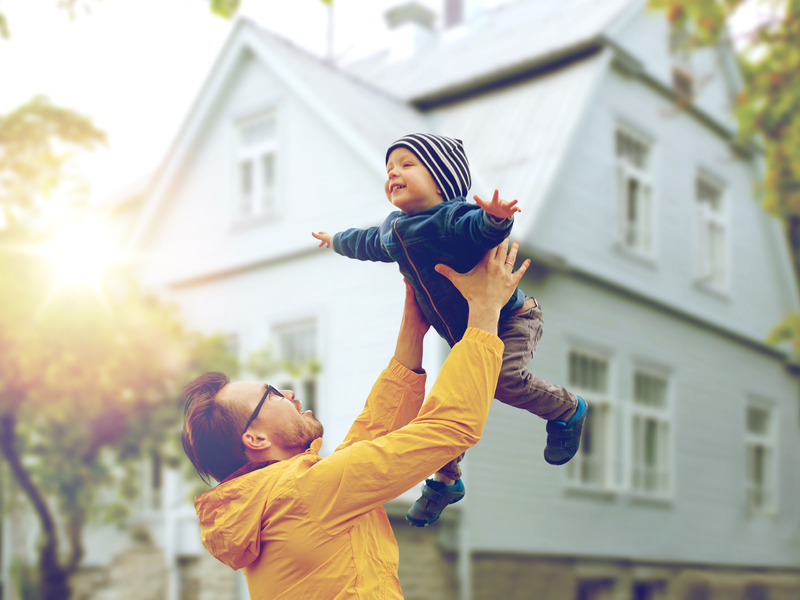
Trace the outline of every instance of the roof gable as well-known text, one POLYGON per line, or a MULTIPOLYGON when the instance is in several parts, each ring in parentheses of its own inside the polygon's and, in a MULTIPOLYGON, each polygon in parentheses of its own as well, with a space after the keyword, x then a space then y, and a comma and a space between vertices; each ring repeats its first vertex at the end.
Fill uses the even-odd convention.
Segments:
POLYGON ((254 57, 274 74, 302 103, 335 132, 338 139, 382 178, 385 174, 382 158, 384 148, 403 133, 427 128, 424 117, 416 110, 357 80, 340 72, 299 48, 245 19, 239 19, 219 56, 155 178, 140 218, 132 235, 130 245, 139 248, 161 209, 172 183, 180 173, 196 141, 202 133, 218 100, 235 77, 238 66, 249 57, 254 57))

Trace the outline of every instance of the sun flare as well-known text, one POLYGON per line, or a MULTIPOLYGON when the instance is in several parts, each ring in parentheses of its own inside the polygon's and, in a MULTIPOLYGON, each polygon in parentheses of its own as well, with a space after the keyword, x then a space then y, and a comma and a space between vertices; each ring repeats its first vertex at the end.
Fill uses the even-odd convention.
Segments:
POLYGON ((59 286, 81 284, 95 287, 99 286, 104 273, 114 260, 114 253, 113 246, 98 225, 68 223, 63 225, 58 234, 44 247, 44 252, 55 268, 59 286))

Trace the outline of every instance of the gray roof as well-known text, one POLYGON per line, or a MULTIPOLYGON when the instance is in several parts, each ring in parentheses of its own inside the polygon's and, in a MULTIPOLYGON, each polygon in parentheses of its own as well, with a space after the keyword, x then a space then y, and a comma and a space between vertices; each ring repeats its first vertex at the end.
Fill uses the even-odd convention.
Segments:
POLYGON ((388 53, 350 65, 351 72, 399 99, 412 101, 431 98, 450 91, 456 91, 524 68, 589 44, 598 39, 621 12, 634 3, 643 4, 640 0, 521 0, 487 11, 474 22, 460 29, 441 33, 427 46, 410 59, 388 63, 388 53))

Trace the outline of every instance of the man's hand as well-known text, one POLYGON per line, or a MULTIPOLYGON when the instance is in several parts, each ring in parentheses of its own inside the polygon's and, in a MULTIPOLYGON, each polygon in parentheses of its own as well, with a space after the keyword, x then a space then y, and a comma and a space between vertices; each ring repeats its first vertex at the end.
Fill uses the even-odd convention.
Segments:
POLYGON ((317 233, 312 232, 312 235, 315 239, 320 240, 319 248, 325 246, 329 248, 331 247, 333 235, 321 231, 317 233))
POLYGON ((510 298, 530 264, 530 259, 526 260, 517 272, 512 272, 518 249, 518 242, 514 241, 508 253, 508 238, 499 245, 488 251, 477 265, 468 273, 460 274, 449 266, 437 263, 435 270, 449 279, 462 294, 469 304, 468 327, 475 327, 496 335, 500 310, 510 298))
POLYGON ((492 200, 488 203, 484 201, 476 195, 472 196, 476 202, 485 212, 499 220, 504 220, 510 218, 515 212, 521 212, 520 208, 516 206, 518 200, 506 201, 499 198, 499 192, 495 190, 492 200))

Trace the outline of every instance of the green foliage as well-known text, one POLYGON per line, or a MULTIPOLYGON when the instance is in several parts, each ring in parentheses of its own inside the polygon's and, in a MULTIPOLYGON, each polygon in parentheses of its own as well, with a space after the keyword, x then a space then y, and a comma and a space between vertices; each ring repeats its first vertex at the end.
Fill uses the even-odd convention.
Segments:
POLYGON ((211 0, 211 10, 214 14, 226 18, 232 17, 238 9, 240 4, 240 0, 211 0))
POLYGON ((72 110, 55 106, 44 97, 38 96, 8 114, 0 117, 0 207, 6 222, 16 226, 33 224, 44 203, 54 191, 59 190, 78 199, 82 199, 85 190, 80 179, 71 181, 67 174, 68 164, 77 150, 91 150, 106 142, 105 133, 95 127, 89 119, 72 110))

